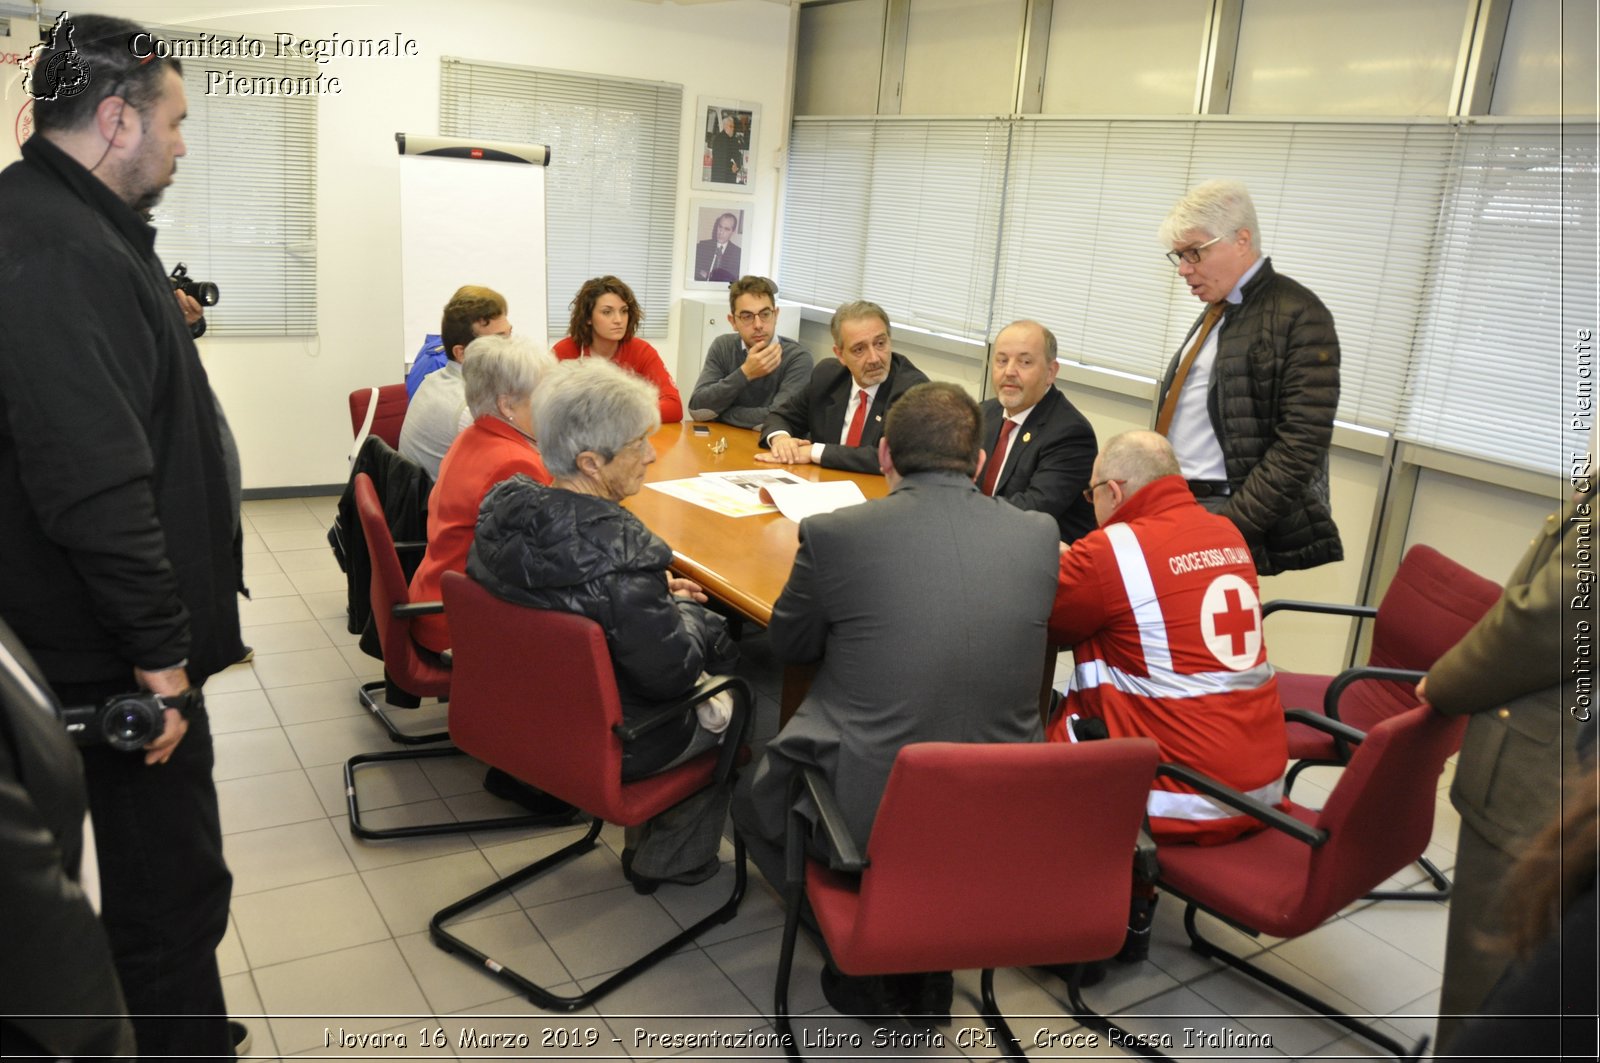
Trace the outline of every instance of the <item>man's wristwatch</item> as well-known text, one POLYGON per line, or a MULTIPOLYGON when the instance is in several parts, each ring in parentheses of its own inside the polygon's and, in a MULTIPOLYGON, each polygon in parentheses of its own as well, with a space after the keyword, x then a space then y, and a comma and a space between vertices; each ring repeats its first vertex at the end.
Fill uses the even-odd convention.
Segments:
POLYGON ((204 708, 203 694, 201 688, 192 686, 177 695, 161 695, 160 699, 164 707, 177 710, 186 720, 192 719, 195 713, 204 708))

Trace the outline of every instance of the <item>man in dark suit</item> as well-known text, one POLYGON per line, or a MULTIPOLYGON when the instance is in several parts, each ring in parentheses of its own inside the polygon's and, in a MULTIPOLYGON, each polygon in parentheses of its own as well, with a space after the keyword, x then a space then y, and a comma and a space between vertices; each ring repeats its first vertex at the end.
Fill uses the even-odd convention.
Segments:
POLYGON ((738 227, 738 216, 731 212, 726 212, 717 217, 712 238, 698 242, 696 250, 695 280, 732 282, 741 276, 740 268, 741 248, 731 241, 738 227))
POLYGON ((819 362, 805 390, 771 411, 762 441, 773 453, 756 457, 758 461, 789 464, 813 463, 860 472, 880 472, 878 445, 883 436, 883 424, 891 406, 915 384, 926 382, 928 378, 905 358, 892 352, 889 321, 886 312, 874 302, 856 301, 840 306, 829 323, 837 362, 819 362))
POLYGON ((731 112, 723 112, 720 119, 719 128, 713 131, 708 139, 712 154, 712 166, 709 178, 712 182, 738 184, 740 172, 743 168, 743 147, 735 131, 735 118, 731 112))
POLYGON ((1084 496, 1097 452, 1096 435, 1087 421, 1054 385, 1058 370, 1056 337, 1038 321, 1022 320, 1003 328, 995 340, 991 379, 996 397, 983 402, 985 452, 990 456, 979 483, 983 493, 1002 498, 1021 509, 1045 512, 1057 521, 1061 542, 1070 543, 1096 527, 1093 507, 1084 496))
MULTIPOLYGON (((734 817, 756 863, 774 885, 782 883, 782 847, 790 777, 803 766, 819 767, 838 797, 851 835, 865 846, 893 763, 902 745, 924 741, 1025 742, 1040 737, 1038 693, 1059 551, 1052 520, 984 497, 972 483, 982 461, 978 405, 957 385, 924 383, 910 390, 889 414, 886 433, 878 448, 890 496, 803 521, 793 571, 773 610, 768 631, 774 651, 785 663, 820 662, 808 694, 736 796, 734 817)), ((930 1021, 947 1020, 951 996, 950 975, 846 979, 830 965, 823 975, 824 991, 835 1008, 849 1015, 900 1012, 930 1021)))

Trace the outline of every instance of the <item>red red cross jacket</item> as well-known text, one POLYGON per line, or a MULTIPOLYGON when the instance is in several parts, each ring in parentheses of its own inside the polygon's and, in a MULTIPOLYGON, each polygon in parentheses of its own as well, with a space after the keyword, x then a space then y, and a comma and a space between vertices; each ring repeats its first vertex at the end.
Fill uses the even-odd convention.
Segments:
MULTIPOLYGON (((1069 716, 1103 719, 1111 737, 1147 736, 1158 742, 1163 760, 1186 764, 1270 804, 1280 803, 1287 756, 1286 735, 1276 681, 1266 658, 1256 574, 1250 551, 1234 524, 1196 504, 1183 478, 1169 475, 1142 487, 1118 509, 1115 522, 1082 537, 1063 557, 1049 631, 1053 642, 1072 646, 1075 666, 1064 708, 1047 731, 1050 741, 1070 741, 1069 716)), ((1156 780, 1147 808, 1153 834, 1172 840, 1221 841, 1252 829, 1256 822, 1164 778, 1156 780)))

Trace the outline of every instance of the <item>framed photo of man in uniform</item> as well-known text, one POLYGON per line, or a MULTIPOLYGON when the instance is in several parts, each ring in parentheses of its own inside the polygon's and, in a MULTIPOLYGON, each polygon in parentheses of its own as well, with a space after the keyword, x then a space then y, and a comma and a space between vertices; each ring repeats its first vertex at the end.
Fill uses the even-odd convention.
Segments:
POLYGON ((690 289, 725 290, 730 283, 744 274, 743 256, 744 230, 748 207, 747 203, 696 198, 690 205, 689 259, 685 277, 685 287, 690 289))
POLYGON ((699 96, 697 103, 700 121, 694 146, 695 154, 691 171, 691 187, 705 191, 752 191, 754 176, 752 170, 759 117, 759 105, 751 102, 722 100, 699 96))

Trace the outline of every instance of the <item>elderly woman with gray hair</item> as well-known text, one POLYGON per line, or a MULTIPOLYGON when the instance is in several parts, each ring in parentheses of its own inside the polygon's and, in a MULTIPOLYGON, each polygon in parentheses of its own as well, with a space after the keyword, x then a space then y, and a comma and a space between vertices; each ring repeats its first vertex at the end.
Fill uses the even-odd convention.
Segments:
MULTIPOLYGON (((660 425, 656 390, 651 384, 600 358, 559 363, 546 377, 535 397, 533 415, 553 482, 548 486, 518 476, 494 489, 485 500, 467 567, 468 574, 502 599, 593 618, 605 633, 626 720, 635 720, 688 694, 705 671, 726 671, 738 655, 721 618, 700 605, 706 598, 698 584, 668 575, 672 549, 619 503, 642 487, 647 467, 656 459, 649 437, 660 425)), ((725 787, 702 791, 630 833, 623 854, 623 873, 644 893, 660 882, 696 883, 713 876, 730 794, 725 787)), ((635 779, 663 770, 716 745, 727 722, 711 710, 633 739, 623 750, 623 778, 635 779)))
MULTIPOLYGON (((520 473, 546 484, 551 478, 536 443, 531 413, 533 393, 555 360, 543 347, 526 338, 491 334, 472 341, 464 353, 462 363, 466 400, 474 421, 456 437, 440 464, 439 477, 429 497, 427 552, 409 584, 412 601, 439 601, 441 575, 447 571, 464 571, 481 503, 492 487, 520 473)), ((449 626, 443 613, 413 618, 412 637, 422 646, 437 653, 450 648, 449 626)))

